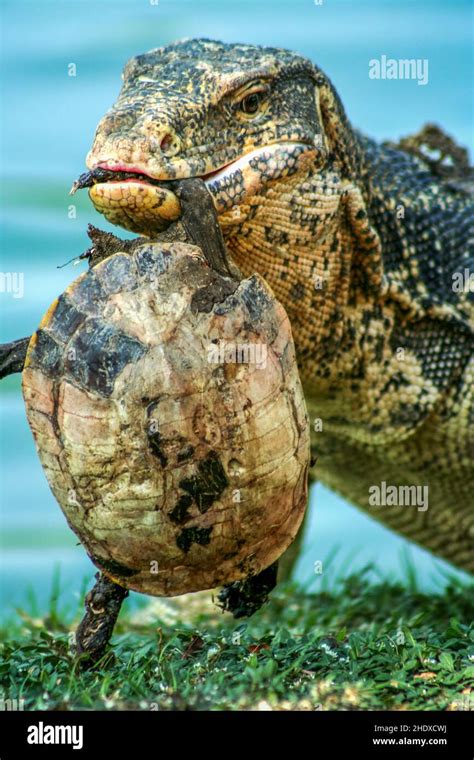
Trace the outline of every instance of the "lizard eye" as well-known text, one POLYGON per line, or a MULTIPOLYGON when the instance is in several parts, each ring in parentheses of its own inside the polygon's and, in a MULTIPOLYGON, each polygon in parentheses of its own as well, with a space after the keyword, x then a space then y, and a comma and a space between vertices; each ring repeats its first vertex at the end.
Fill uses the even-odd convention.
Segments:
POLYGON ((243 91, 236 93, 233 107, 237 116, 244 119, 248 119, 257 116, 266 111, 269 101, 269 93, 270 89, 267 84, 259 82, 254 82, 243 91))
POLYGON ((243 113, 248 114, 255 114, 259 109, 262 98, 262 92, 254 92, 247 95, 241 100, 240 104, 240 108, 243 113))

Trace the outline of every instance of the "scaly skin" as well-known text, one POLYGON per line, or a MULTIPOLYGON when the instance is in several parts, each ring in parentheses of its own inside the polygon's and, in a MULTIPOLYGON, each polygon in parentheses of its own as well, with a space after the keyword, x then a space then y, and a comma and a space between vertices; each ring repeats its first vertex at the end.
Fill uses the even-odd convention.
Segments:
MULTIPOLYGON (((266 278, 290 316, 301 375, 310 412, 319 420, 313 442, 317 477, 347 499, 406 536, 465 569, 474 570, 474 314, 473 291, 454 292, 453 273, 474 270, 472 239, 473 204, 469 195, 436 178, 422 161, 404 152, 377 145, 351 128, 335 90, 325 75, 309 61, 285 50, 195 40, 177 43, 134 58, 125 67, 123 88, 116 103, 99 124, 87 164, 93 175, 97 168, 141 173, 162 181, 191 176, 203 176, 214 200, 228 249, 245 276, 257 271, 266 278), (399 486, 428 486, 429 506, 370 506, 368 489, 383 482, 399 486)), ((173 206, 172 190, 157 187, 140 180, 98 182, 89 190, 95 206, 113 222, 150 237, 164 226, 160 211, 165 196, 168 211, 173 206)))

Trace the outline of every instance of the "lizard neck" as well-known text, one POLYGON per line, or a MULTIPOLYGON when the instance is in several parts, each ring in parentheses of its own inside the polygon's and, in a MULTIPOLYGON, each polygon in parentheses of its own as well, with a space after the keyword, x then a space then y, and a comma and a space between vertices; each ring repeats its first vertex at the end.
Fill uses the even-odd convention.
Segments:
POLYGON ((220 220, 230 255, 246 277, 257 271, 266 279, 285 308, 291 323, 301 377, 304 384, 316 388, 319 394, 360 372, 361 353, 357 339, 362 327, 361 319, 365 305, 372 303, 380 289, 382 278, 377 256, 361 256, 362 250, 379 251, 380 244, 376 233, 369 228, 362 195, 352 183, 341 181, 340 172, 328 170, 322 175, 313 168, 304 173, 267 187, 266 192, 249 199, 248 203, 231 210, 220 220), (370 258, 370 266, 363 262, 370 258))

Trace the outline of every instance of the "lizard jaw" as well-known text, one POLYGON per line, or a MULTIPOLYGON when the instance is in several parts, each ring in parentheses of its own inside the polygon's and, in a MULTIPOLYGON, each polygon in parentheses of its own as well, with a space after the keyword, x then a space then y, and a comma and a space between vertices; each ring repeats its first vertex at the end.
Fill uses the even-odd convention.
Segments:
POLYGON ((205 184, 213 197, 217 213, 222 213, 242 202, 244 198, 257 194, 268 182, 280 179, 295 173, 315 159, 317 152, 315 147, 304 143, 290 142, 282 142, 272 144, 252 150, 223 167, 203 177, 205 184))
MULTIPOLYGON (((138 233, 150 236, 161 231, 178 218, 181 212, 179 201, 168 183, 172 179, 169 175, 148 173, 147 168, 99 158, 89 164, 91 171, 81 176, 74 184, 71 193, 81 187, 89 187, 89 195, 96 209, 112 223, 138 233), (120 176, 113 179, 115 173, 120 176)), ((250 151, 206 174, 196 175, 189 173, 189 177, 198 176, 202 178, 213 198, 217 213, 221 214, 238 205, 246 198, 260 192, 269 182, 290 176, 314 161, 320 151, 313 145, 300 142, 283 141, 268 144, 250 151)))

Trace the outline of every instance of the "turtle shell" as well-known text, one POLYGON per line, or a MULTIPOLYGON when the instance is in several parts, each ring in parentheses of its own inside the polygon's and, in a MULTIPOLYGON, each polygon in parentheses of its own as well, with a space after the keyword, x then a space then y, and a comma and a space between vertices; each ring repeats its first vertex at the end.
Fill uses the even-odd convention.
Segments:
POLYGON ((274 562, 293 541, 306 507, 309 452, 308 418, 297 369, 289 319, 263 279, 256 275, 239 282, 215 274, 195 245, 146 243, 129 253, 117 253, 80 276, 51 306, 31 340, 23 374, 23 390, 27 414, 47 480, 68 521, 96 565, 113 580, 130 589, 147 594, 169 596, 215 587, 258 573, 274 562))

